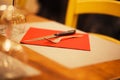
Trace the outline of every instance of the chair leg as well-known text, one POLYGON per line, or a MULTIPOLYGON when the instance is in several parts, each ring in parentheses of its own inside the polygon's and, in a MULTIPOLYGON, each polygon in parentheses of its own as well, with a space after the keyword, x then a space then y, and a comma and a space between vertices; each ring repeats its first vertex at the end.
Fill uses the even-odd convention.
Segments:
POLYGON ((74 15, 75 2, 74 0, 69 0, 67 10, 65 23, 66 25, 71 27, 75 28, 77 18, 78 17, 74 15), (74 19, 75 19, 75 20, 74 21, 74 19))
POLYGON ((72 26, 73 28, 77 28, 77 23, 79 15, 78 17, 78 15, 74 15, 73 18, 72 22, 72 26))

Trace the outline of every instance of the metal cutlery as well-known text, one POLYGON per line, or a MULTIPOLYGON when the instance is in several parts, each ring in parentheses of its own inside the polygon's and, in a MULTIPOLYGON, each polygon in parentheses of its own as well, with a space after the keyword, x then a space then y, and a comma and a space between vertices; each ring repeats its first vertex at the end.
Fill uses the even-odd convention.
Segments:
POLYGON ((51 40, 51 39, 44 38, 50 42, 55 43, 55 44, 60 42, 61 40, 65 39, 78 38, 84 36, 82 35, 75 35, 71 36, 67 36, 59 37, 55 39, 51 40))
POLYGON ((47 39, 54 38, 62 36, 65 36, 75 34, 76 31, 74 30, 67 30, 69 31, 59 32, 61 33, 56 33, 54 34, 41 37, 33 38, 28 40, 24 40, 28 42, 41 40, 47 39))

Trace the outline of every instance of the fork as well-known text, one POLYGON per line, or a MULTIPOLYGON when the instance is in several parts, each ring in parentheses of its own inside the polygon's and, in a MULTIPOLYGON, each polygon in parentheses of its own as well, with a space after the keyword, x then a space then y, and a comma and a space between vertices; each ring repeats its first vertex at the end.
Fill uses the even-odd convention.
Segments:
POLYGON ((62 40, 65 39, 78 38, 84 36, 82 35, 74 35, 72 36, 67 36, 59 37, 55 39, 51 40, 51 39, 44 38, 48 41, 56 44, 58 43, 62 40))

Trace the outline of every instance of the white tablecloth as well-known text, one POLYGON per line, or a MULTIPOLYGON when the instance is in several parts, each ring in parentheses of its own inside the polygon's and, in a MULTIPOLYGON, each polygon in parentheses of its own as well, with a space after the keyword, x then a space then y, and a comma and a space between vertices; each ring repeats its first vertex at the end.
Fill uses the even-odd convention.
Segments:
MULTIPOLYGON (((95 36, 89 35, 90 41, 90 43, 91 51, 76 50, 72 49, 56 48, 52 47, 40 46, 32 45, 28 45, 24 44, 24 45, 33 50, 37 52, 39 53, 37 54, 41 54, 58 63, 68 68, 75 68, 83 66, 85 66, 98 63, 109 61, 120 59, 120 45, 97 37, 95 36)), ((43 28, 57 30, 71 30, 71 28, 56 22, 52 22, 53 21, 49 22, 44 22, 34 23, 26 24, 26 32, 30 26, 31 27, 43 28)), ((21 40, 22 36, 19 36, 18 39, 21 40)), ((81 31, 78 30, 76 31, 81 33, 81 31)))

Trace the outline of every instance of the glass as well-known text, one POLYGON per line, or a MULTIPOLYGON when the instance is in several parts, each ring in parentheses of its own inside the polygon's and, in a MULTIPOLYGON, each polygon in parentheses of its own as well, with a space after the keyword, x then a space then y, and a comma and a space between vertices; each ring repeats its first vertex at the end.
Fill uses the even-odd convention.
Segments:
POLYGON ((20 63, 20 62, 27 63, 28 57, 27 59, 27 55, 26 53, 20 44, 14 42, 8 39, 4 36, 0 35, 0 80, 12 79, 15 80, 15 79, 17 80, 24 77, 26 73, 25 72, 23 69, 23 67, 20 63))
MULTIPOLYGON (((6 26, 2 24, 1 18, 0 20, 0 34, 4 35, 5 33, 6 26)), ((7 8, 7 5, 0 5, 0 19, 2 15, 4 10, 7 8)))
POLYGON ((25 74, 25 72, 22 68, 21 70, 21 65, 12 58, 11 57, 4 54, 5 53, 0 52, 0 80, 14 79, 15 80, 15 79, 18 80, 19 77, 19 79, 22 78, 25 74))
MULTIPOLYGON (((2 13, 5 12, 3 11, 7 9, 7 6, 12 4, 13 2, 13 0, 0 0, 0 17, 1 19, 2 13)), ((3 24, 0 18, 0 34, 5 35, 5 33, 6 25, 3 24)))
POLYGON ((23 67, 20 62, 25 63, 27 63, 28 57, 27 59, 27 55, 21 45, 15 42, 11 41, 12 40, 16 41, 15 37, 23 33, 24 31, 24 24, 22 23, 25 23, 25 17, 23 13, 18 9, 17 9, 12 5, 8 2, 12 2, 14 0, 1 0, 0 3, 0 80, 17 80, 22 79, 25 75, 26 74, 23 67))
POLYGON ((6 25, 5 33, 6 37, 17 42, 17 37, 15 36, 18 36, 23 33, 24 33, 26 19, 25 15, 18 9, 13 6, 14 5, 9 5, 5 11, 3 13, 1 17, 1 22, 5 25, 6 25))

